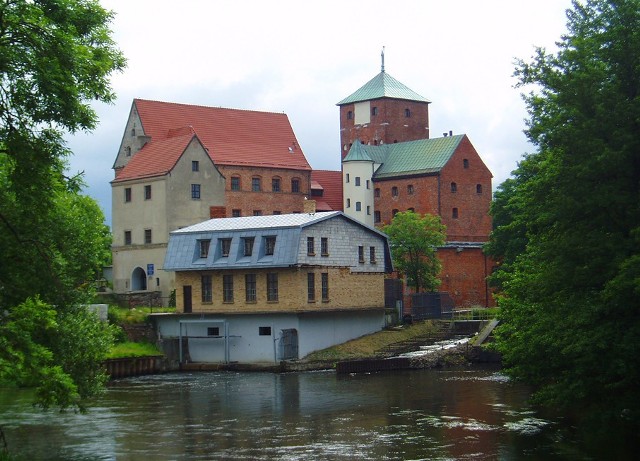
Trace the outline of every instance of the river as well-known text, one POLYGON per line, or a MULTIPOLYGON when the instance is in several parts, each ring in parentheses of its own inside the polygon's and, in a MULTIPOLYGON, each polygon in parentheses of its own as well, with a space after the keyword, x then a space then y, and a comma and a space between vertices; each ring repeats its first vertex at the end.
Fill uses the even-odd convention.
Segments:
POLYGON ((562 419, 541 416, 528 405, 529 389, 512 383, 495 368, 474 368, 469 369, 413 370, 367 374, 339 375, 332 371, 278 374, 225 372, 173 373, 116 381, 97 399, 87 414, 43 412, 31 407, 29 392, 0 390, 0 419, 11 453, 27 460, 351 460, 550 460, 587 459, 567 436, 562 419))

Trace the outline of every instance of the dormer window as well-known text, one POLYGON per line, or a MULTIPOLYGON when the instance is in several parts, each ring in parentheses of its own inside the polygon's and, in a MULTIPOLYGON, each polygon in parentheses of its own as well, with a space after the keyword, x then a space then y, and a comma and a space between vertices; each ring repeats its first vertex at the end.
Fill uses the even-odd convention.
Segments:
POLYGON ((265 255, 273 255, 274 253, 276 241, 276 237, 274 236, 268 236, 270 237, 265 237, 265 255))
POLYGON ((231 243, 232 239, 228 238, 218 240, 220 241, 220 246, 221 256, 224 257, 228 257, 230 253, 231 243))
POLYGON ((252 254, 254 239, 253 237, 246 237, 248 238, 243 238, 243 252, 244 256, 251 256, 252 254))
POLYGON ((199 245, 199 257, 205 259, 208 257, 210 245, 210 239, 205 239, 207 240, 200 240, 198 241, 199 245))

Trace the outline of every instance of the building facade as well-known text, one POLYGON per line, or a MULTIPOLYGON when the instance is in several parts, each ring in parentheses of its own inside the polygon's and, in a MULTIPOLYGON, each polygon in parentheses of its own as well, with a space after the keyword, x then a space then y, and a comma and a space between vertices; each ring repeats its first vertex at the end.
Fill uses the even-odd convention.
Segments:
POLYGON ((285 359, 301 358, 313 351, 331 346, 378 330, 384 326, 384 276, 392 269, 387 239, 384 234, 338 212, 309 213, 224 219, 214 219, 172 232, 164 264, 165 270, 176 272, 177 316, 158 317, 160 334, 167 338, 178 338, 188 343, 189 357, 184 354, 181 359, 204 362, 238 361, 245 362, 274 362, 285 359), (255 347, 262 342, 273 347, 255 347))
POLYGON ((368 225, 381 227, 390 223, 396 212, 409 211, 440 216, 447 229, 447 243, 437 254, 443 265, 441 290, 450 294, 456 306, 486 306, 493 305, 486 279, 490 272, 492 264, 483 253, 482 248, 493 228, 489 211, 492 194, 492 175, 467 136, 450 132, 432 140, 429 135, 429 101, 408 88, 386 73, 383 67, 380 73, 351 95, 339 102, 340 114, 343 184, 343 205, 345 214, 368 225))
POLYGON ((302 212, 305 199, 311 192, 311 169, 285 114, 199 106, 135 99, 132 105, 114 166, 115 178, 112 182, 113 274, 113 289, 117 293, 158 292, 165 304, 174 287, 174 275, 163 270, 162 265, 170 232, 215 217, 247 216, 302 212))

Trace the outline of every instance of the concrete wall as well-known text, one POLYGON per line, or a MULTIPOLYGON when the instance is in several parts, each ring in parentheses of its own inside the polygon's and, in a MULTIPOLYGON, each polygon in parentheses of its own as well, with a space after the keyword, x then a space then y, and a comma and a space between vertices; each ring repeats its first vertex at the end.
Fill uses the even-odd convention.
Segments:
POLYGON ((281 360, 279 349, 283 329, 295 329, 298 334, 298 357, 303 358, 311 352, 338 344, 380 330, 383 326, 383 310, 372 310, 357 312, 331 312, 312 314, 214 315, 209 314, 202 316, 160 315, 154 317, 160 338, 164 340, 177 338, 180 333, 180 321, 182 321, 182 336, 187 337, 183 351, 183 361, 206 363, 224 363, 227 358, 230 362, 249 363, 274 363, 281 360), (208 336, 209 327, 218 327, 220 336, 224 336, 225 327, 228 332, 228 357, 225 357, 225 338, 208 336), (270 335, 260 335, 260 327, 268 327, 270 335))

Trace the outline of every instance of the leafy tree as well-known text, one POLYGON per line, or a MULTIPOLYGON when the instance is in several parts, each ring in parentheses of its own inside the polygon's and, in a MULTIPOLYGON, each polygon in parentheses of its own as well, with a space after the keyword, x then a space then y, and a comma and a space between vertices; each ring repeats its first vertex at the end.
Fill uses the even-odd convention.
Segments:
POLYGON ((0 0, 0 380, 20 385, 38 385, 39 402, 45 406, 82 405, 82 401, 97 391, 104 379, 97 367, 111 337, 110 330, 77 305, 91 294, 87 281, 95 280, 96 273, 107 260, 110 235, 96 201, 80 195, 82 178, 66 176, 66 160, 70 153, 63 141, 63 133, 94 129, 97 123, 95 111, 90 106, 91 101, 112 102, 114 97, 107 77, 124 67, 126 61, 111 39, 108 24, 113 16, 93 0, 0 0))
POLYGON ((428 291, 435 291, 440 284, 438 277, 441 269, 441 264, 436 254, 437 247, 444 245, 446 238, 446 227, 440 222, 440 217, 427 214, 423 216, 411 211, 397 213, 390 224, 384 227, 384 232, 389 236, 393 260, 397 269, 407 277, 407 285, 414 288, 415 292, 428 291))
POLYGON ((568 33, 562 37, 556 55, 538 48, 531 62, 519 61, 515 72, 521 87, 532 85, 534 89, 525 96, 529 114, 527 134, 539 151, 522 160, 512 178, 500 187, 492 211, 497 223, 489 249, 495 257, 503 257, 503 270, 498 277, 503 290, 500 301, 503 321, 497 332, 498 345, 511 375, 535 384, 537 400, 560 408, 577 410, 584 421, 605 420, 618 426, 617 434, 635 434, 640 427, 640 323, 637 308, 640 304, 640 26, 640 2, 636 0, 587 0, 585 4, 575 1, 567 14, 568 33))

